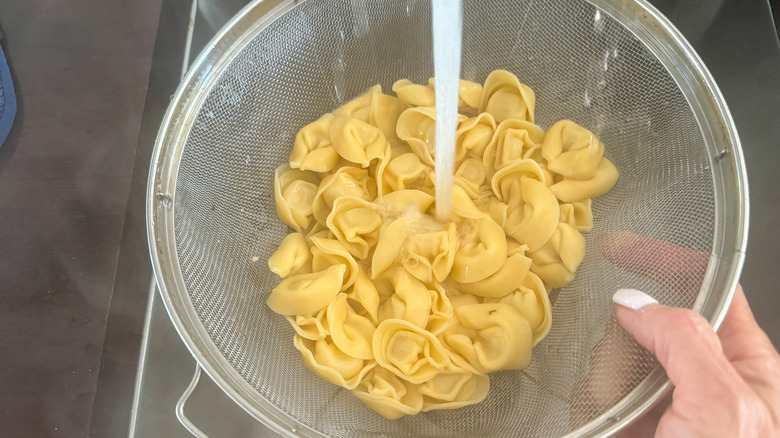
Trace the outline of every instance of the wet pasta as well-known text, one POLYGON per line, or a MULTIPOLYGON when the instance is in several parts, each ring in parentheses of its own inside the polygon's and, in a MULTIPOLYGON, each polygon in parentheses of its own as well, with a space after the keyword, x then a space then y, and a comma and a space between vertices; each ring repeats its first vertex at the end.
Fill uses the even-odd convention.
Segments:
POLYGON ((308 368, 324 380, 347 389, 377 413, 390 419, 432 410, 453 409, 483 401, 489 392, 491 371, 524 369, 532 359, 532 348, 544 339, 552 325, 552 309, 547 293, 572 281, 585 255, 584 233, 593 229, 592 198, 608 191, 617 182, 618 170, 605 156, 605 146, 592 132, 570 120, 559 120, 546 131, 534 123, 535 97, 533 90, 508 71, 496 70, 481 84, 460 80, 453 183, 453 210, 446 224, 435 220, 435 80, 419 85, 403 78, 392 85, 395 96, 383 93, 379 85, 302 128, 296 136, 289 162, 278 168, 273 179, 277 216, 292 229, 268 260, 269 269, 283 278, 266 299, 270 309, 286 318, 295 331, 294 344, 308 368))

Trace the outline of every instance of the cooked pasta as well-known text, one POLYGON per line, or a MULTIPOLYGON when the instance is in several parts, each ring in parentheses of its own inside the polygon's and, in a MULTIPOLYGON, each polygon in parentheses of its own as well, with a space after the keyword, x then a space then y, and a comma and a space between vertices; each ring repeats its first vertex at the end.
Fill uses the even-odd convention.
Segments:
POLYGON ((496 70, 481 84, 461 80, 459 90, 452 214, 446 224, 434 219, 434 186, 435 80, 421 86, 403 78, 392 85, 396 96, 384 95, 379 85, 306 126, 297 134, 289 162, 277 169, 274 181, 276 210, 280 219, 293 229, 268 260, 269 269, 283 279, 267 298, 268 307, 287 318, 295 331, 294 342, 308 368, 324 380, 347 389, 377 413, 390 419, 432 410, 456 408, 484 401, 490 386, 489 372, 522 369, 530 363, 533 349, 548 333, 553 322, 548 292, 572 281, 586 253, 583 233, 593 229, 592 198, 608 191, 617 182, 618 170, 604 155, 606 147, 590 131, 570 120, 560 120, 546 131, 534 124, 535 98, 533 90, 507 71, 496 70))

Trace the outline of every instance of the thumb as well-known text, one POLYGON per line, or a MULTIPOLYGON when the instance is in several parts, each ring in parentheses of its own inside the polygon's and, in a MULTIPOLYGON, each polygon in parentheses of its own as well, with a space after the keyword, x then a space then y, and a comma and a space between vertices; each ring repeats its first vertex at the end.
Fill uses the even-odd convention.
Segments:
POLYGON ((653 353, 664 368, 671 382, 679 389, 686 393, 688 388, 704 396, 703 392, 710 392, 709 396, 716 397, 722 396, 721 391, 728 390, 718 382, 733 382, 741 380, 736 372, 725 356, 719 339, 713 329, 701 315, 689 309, 675 308, 662 305, 645 293, 630 289, 621 289, 614 294, 613 300, 617 305, 615 309, 617 319, 626 331, 636 339, 638 343, 653 353))

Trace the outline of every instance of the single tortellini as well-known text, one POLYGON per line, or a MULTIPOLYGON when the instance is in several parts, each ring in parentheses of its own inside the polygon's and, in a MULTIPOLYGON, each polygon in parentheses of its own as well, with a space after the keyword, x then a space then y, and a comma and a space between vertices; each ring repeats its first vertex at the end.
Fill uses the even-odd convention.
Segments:
POLYGON ((616 184, 618 177, 618 171, 614 164, 605 157, 600 162, 593 177, 583 180, 579 180, 566 178, 550 186, 550 189, 561 202, 568 203, 581 201, 601 195, 610 190, 616 184))
POLYGON ((561 222, 557 226, 549 241, 539 249, 529 253, 532 261, 531 271, 540 277, 548 287, 553 288, 560 287, 572 281, 576 270, 584 258, 585 254, 585 240, 581 233, 571 225, 561 222))
POLYGON ((545 133, 541 128, 528 121, 515 119, 508 119, 498 125, 490 142, 486 147, 482 158, 483 164, 490 174, 526 157, 533 149, 541 147, 545 138, 545 133))
POLYGON ((604 154, 604 145, 593 133, 581 126, 569 120, 561 120, 552 125, 547 132, 542 146, 541 155, 547 161, 547 165, 550 170, 567 178, 578 179, 588 179, 593 177, 604 154))
POLYGON ((429 332, 403 319, 390 318, 383 321, 377 326, 373 339, 373 351, 375 359, 379 365, 402 379, 412 383, 424 383, 452 364, 448 352, 437 338, 429 332))
POLYGON ((328 305, 327 310, 328 332, 335 345, 343 352, 352 357, 369 360, 373 358, 371 342, 375 331, 375 327, 371 320, 356 313, 348 302, 347 294, 337 294, 335 299, 328 305))
POLYGON ((583 201, 578 201, 570 203, 566 203, 560 204, 560 221, 573 226, 582 232, 588 232, 592 230, 594 223, 593 224, 592 202, 590 198, 583 201))
POLYGON ((379 232, 383 219, 380 207, 376 204, 357 197, 345 196, 337 198, 333 203, 332 210, 328 216, 326 222, 327 227, 339 241, 348 249, 351 254, 360 259, 365 259, 368 255, 370 248, 374 246, 378 238, 379 232))
POLYGON ((344 274, 347 268, 344 264, 337 264, 319 272, 290 276, 281 281, 272 291, 267 300, 267 305, 275 312, 282 315, 300 315, 311 314, 327 306, 336 296, 341 289, 343 284, 344 274))
POLYGON ((378 315, 380 320, 395 319, 402 319, 421 328, 426 328, 431 312, 432 301, 430 292, 424 283, 415 278, 404 269, 400 268, 395 270, 391 282, 394 292, 390 298, 380 305, 378 315))
MULTIPOLYGON (((425 107, 412 107, 402 112, 398 119, 397 130, 396 130, 398 138, 407 142, 412 151, 419 157, 422 163, 434 167, 435 149, 436 111, 434 107, 425 107)), ((458 114, 457 121, 459 124, 466 120, 466 116, 458 114)))
POLYGON ((319 185, 312 202, 312 213, 317 221, 322 224, 326 224, 327 218, 331 212, 334 200, 346 196, 356 197, 368 200, 373 200, 376 195, 376 183, 369 175, 367 170, 353 167, 342 167, 334 173, 323 178, 319 185))
POLYGON ((447 229, 413 234, 409 235, 401 261, 403 267, 414 276, 425 283, 430 283, 435 280, 441 282, 449 275, 453 265, 456 252, 458 248, 458 237, 455 224, 450 223, 447 229))
POLYGON ((522 369, 530 362, 533 337, 532 331, 527 319, 511 305, 500 303, 478 303, 458 306, 455 310, 458 322, 443 333, 442 337, 445 343, 455 352, 464 358, 472 367, 481 372, 489 372, 501 370, 522 369))
POLYGON ((434 155, 435 127, 436 113, 433 107, 425 106, 427 107, 414 107, 403 111, 399 117, 397 127, 397 135, 399 139, 406 141, 411 149, 418 157, 423 164, 430 166, 434 166, 434 155))
POLYGON ((274 180, 275 205, 278 217, 290 227, 299 232, 305 230, 310 227, 314 200, 318 189, 319 179, 314 173, 290 168, 287 164, 276 169, 274 180))
POLYGON ((339 117, 356 118, 364 122, 370 122, 370 116, 372 103, 378 95, 383 95, 381 85, 377 84, 369 88, 366 92, 343 105, 332 112, 334 116, 339 117))
POLYGON ((496 272, 505 262, 507 254, 506 236, 500 226, 488 217, 484 217, 476 221, 470 221, 461 225, 460 235, 462 236, 460 248, 455 256, 452 269, 452 278, 461 283, 469 283, 485 279, 496 272))
POLYGON ((498 200, 509 202, 513 191, 521 187, 523 178, 529 178, 544 183, 545 181, 545 176, 540 166, 536 161, 529 159, 520 159, 505 167, 494 174, 491 180, 491 187, 498 200))
POLYGON ((372 258, 371 275, 373 279, 394 265, 400 265, 413 275, 422 281, 429 282, 433 280, 443 281, 450 272, 455 261, 455 254, 458 249, 458 241, 456 227, 452 223, 444 230, 440 224, 430 217, 419 212, 412 211, 388 223, 384 224, 380 230, 379 239, 372 258))
POLYGON ((330 130, 330 135, 336 150, 342 158, 350 162, 358 164, 364 168, 368 167, 372 160, 388 160, 390 153, 390 146, 386 138, 380 129, 356 118, 336 117, 331 121, 330 130))
POLYGON ((551 311, 552 307, 548 297, 547 291, 541 279, 534 273, 528 272, 525 276, 521 285, 513 292, 503 297, 486 299, 484 303, 491 303, 496 302, 510 305, 526 318, 531 328, 533 337, 533 346, 537 345, 550 331, 552 318, 551 311))
POLYGON ((433 172, 432 168, 422 163, 417 155, 413 153, 406 153, 390 159, 387 164, 378 175, 379 194, 383 196, 396 191, 411 189, 425 189, 430 186, 432 186, 433 172))
POLYGON ((368 361, 347 355, 334 344, 325 340, 310 340, 295 334, 293 341, 295 348, 299 350, 307 367, 318 376, 331 383, 352 390, 358 386, 366 374, 376 366, 376 361, 368 361))
POLYGON ((456 149, 455 158, 458 163, 466 157, 470 157, 481 160, 484 153, 493 138, 496 127, 496 123, 492 116, 488 113, 480 113, 477 116, 462 120, 459 124, 456 133, 456 149))
POLYGON ((532 89, 526 85, 519 82, 516 76, 506 70, 495 70, 489 74, 484 83, 479 111, 491 113, 498 124, 508 119, 518 119, 534 122, 535 95, 532 89))
POLYGON ((342 265, 346 267, 343 273, 343 282, 340 290, 344 291, 350 287, 356 280, 359 267, 355 259, 343 244, 335 239, 318 236, 313 236, 309 238, 311 243, 312 261, 312 271, 317 272, 324 271, 335 265, 342 265))
POLYGON ((544 183, 529 177, 523 177, 521 181, 514 184, 510 190, 509 196, 506 202, 508 206, 507 218, 504 225, 505 234, 523 244, 527 244, 530 250, 534 251, 543 245, 549 240, 556 228, 560 215, 559 204, 549 188, 544 183))
POLYGON ((454 409, 478 403, 484 400, 489 392, 490 380, 488 376, 482 373, 476 373, 470 370, 459 367, 449 367, 418 387, 419 391, 424 397, 422 411, 425 412, 436 409, 454 409))
POLYGON ((413 415, 419 413, 423 407, 423 397, 418 390, 418 386, 400 378, 386 369, 380 367, 376 367, 367 373, 365 377, 352 392, 360 400, 380 415, 392 421, 405 415, 413 415))
POLYGON ((272 255, 268 260, 268 265, 270 270, 281 277, 284 278, 293 273, 297 273, 306 266, 311 264, 311 255, 310 248, 302 234, 298 233, 290 233, 285 237, 272 255))
POLYGON ((502 297, 516 290, 528 273, 532 262, 532 260, 524 254, 515 254, 508 257, 505 262, 496 273, 482 280, 475 282, 461 284, 463 290, 472 294, 483 297, 490 298, 502 297))
POLYGON ((415 107, 430 107, 435 105, 435 92, 433 88, 425 85, 416 84, 407 79, 402 79, 397 81, 392 85, 392 89, 396 94, 398 99, 405 104, 415 107))
POLYGON ((295 169, 316 171, 317 172, 327 172, 333 169, 336 165, 339 159, 339 155, 334 146, 330 136, 330 127, 334 117, 332 114, 325 114, 316 121, 311 123, 303 128, 297 133, 289 161, 289 166, 295 169))

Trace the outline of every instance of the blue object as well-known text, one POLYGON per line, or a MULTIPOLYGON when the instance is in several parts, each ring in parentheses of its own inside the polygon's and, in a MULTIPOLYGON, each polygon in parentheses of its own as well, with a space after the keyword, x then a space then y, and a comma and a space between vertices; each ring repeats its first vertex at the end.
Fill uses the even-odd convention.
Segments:
POLYGON ((0 148, 3 145, 10 131, 14 121, 17 110, 17 103, 11 75, 7 60, 1 46, 0 48, 0 148))

